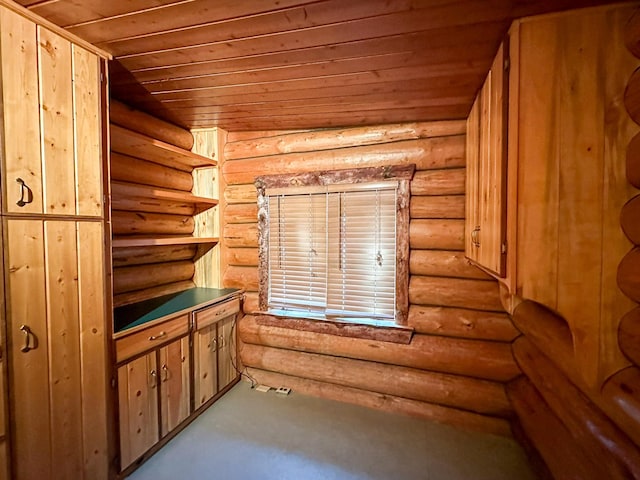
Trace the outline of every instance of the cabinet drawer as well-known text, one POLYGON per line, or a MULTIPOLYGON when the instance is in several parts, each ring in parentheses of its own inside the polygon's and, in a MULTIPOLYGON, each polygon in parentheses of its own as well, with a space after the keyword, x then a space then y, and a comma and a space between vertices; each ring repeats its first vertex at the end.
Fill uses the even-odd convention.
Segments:
POLYGON ((216 322, 224 318, 239 312, 240 308, 240 299, 234 299, 229 301, 203 309, 195 313, 195 328, 198 329, 203 328, 216 322))
POLYGON ((170 340, 179 337, 188 333, 189 329, 189 315, 185 314, 130 335, 116 340, 116 357, 118 363, 139 354, 149 350, 170 340))

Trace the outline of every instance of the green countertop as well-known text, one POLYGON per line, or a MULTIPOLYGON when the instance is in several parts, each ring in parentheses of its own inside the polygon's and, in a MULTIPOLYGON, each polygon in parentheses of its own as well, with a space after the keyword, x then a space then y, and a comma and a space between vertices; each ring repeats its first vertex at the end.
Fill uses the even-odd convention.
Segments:
POLYGON ((192 288, 187 290, 120 307, 114 308, 114 333, 118 333, 164 317, 172 316, 181 312, 208 305, 240 293, 242 290, 234 289, 199 288, 192 288))

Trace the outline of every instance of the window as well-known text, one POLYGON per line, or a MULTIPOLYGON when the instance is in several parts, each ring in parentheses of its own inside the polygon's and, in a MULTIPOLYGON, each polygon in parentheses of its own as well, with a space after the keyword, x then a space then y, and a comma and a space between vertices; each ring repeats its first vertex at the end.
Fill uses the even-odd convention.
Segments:
POLYGON ((260 308, 273 314, 374 323, 381 325, 405 322, 408 305, 408 216, 409 182, 415 166, 358 169, 332 172, 317 172, 309 174, 265 176, 257 178, 260 234, 260 308))

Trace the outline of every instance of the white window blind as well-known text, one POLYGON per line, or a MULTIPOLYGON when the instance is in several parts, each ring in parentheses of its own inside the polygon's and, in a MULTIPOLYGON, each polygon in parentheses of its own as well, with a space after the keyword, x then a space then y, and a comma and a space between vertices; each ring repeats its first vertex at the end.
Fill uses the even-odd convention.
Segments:
POLYGON ((394 320, 396 304, 396 223, 397 185, 392 182, 370 184, 361 184, 356 190, 336 191, 339 187, 326 188, 322 193, 317 187, 309 188, 309 193, 301 193, 305 188, 297 188, 294 194, 280 193, 267 195, 269 218, 269 270, 268 305, 270 309, 294 310, 322 313, 328 316, 345 317, 362 317, 394 320))

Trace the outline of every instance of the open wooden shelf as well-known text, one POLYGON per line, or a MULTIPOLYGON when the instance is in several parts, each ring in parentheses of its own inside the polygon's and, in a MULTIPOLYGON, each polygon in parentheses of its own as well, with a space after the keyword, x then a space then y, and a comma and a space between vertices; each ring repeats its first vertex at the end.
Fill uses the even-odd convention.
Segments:
POLYGON ((210 198, 197 196, 190 193, 174 190, 164 189, 152 186, 133 184, 125 182, 111 181, 112 196, 123 197, 127 197, 133 200, 139 200, 150 199, 192 204, 195 208, 195 213, 199 213, 215 206, 218 205, 218 200, 210 198))
POLYGON ((181 237, 173 236, 169 237, 125 236, 114 237, 112 241, 112 247, 115 248, 136 247, 153 246, 178 245, 192 245, 209 244, 214 245, 219 242, 219 238, 215 237, 181 237))
POLYGON ((111 137, 111 150, 118 153, 142 159, 181 170, 190 172, 195 168, 217 166, 217 161, 181 148, 124 128, 113 124, 110 125, 111 137))

